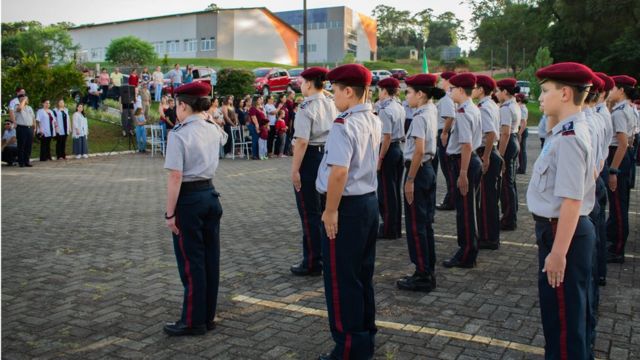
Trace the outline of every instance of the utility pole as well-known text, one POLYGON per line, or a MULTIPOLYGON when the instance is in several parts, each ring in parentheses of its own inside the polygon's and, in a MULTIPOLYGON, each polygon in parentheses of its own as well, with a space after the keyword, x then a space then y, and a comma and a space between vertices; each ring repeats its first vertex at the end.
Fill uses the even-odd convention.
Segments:
POLYGON ((507 74, 509 70, 509 42, 507 39, 506 44, 506 64, 507 74))
POLYGON ((491 77, 493 77, 494 73, 494 52, 492 48, 491 51, 491 62, 490 67, 491 73, 491 77))
POLYGON ((303 65, 304 69, 307 69, 308 57, 307 33, 307 1, 303 0, 303 41, 304 45, 303 60, 303 65))
POLYGON ((525 60, 525 48, 523 48, 522 51, 523 58, 522 69, 524 71, 526 65, 525 60))

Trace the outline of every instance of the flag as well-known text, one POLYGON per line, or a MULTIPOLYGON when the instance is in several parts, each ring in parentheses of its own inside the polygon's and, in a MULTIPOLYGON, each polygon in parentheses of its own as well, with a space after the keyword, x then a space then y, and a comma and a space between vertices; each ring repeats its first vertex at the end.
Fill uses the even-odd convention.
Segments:
POLYGON ((423 62, 422 67, 423 73, 429 73, 428 64, 427 58, 426 51, 425 47, 423 47, 423 62))

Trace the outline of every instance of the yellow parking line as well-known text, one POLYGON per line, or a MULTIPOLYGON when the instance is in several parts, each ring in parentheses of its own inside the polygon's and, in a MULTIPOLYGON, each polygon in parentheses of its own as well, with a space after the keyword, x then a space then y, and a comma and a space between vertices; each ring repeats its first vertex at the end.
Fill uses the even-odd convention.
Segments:
MULTIPOLYGON (((539 355, 544 355, 544 349, 539 347, 488 337, 463 333, 416 325, 387 321, 376 321, 377 326, 383 328, 408 332, 425 334, 477 343, 539 355)), ((232 298, 233 301, 242 302, 274 309, 289 311, 320 317, 327 317, 327 311, 291 304, 276 301, 264 300, 257 298, 244 295, 239 295, 232 298)))

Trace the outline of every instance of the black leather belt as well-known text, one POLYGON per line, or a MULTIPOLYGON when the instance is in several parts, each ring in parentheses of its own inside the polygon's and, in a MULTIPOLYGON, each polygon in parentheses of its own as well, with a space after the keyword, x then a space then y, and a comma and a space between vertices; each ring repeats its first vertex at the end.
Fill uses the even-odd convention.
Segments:
POLYGON ((307 150, 316 151, 323 153, 324 151, 324 145, 308 145, 307 148, 307 150))
POLYGON ((393 140, 395 141, 391 141, 390 145, 398 145, 400 144, 402 140, 393 140))
MULTIPOLYGON (((410 167, 412 161, 408 160, 404 162, 404 166, 406 167, 410 167)), ((425 161, 421 163, 421 166, 423 166, 429 163, 431 163, 432 159, 425 161)))
POLYGON ((535 221, 545 222, 550 223, 557 223, 558 219, 559 218, 548 218, 539 216, 535 214, 533 214, 533 217, 535 221))
POLYGON ((190 182, 183 182, 181 185, 180 191, 183 192, 190 192, 209 189, 214 187, 213 186, 212 182, 209 178, 209 180, 202 180, 190 182))
POLYGON ((31 129, 32 127, 33 129, 33 126, 29 126, 17 124, 17 127, 22 127, 31 129))

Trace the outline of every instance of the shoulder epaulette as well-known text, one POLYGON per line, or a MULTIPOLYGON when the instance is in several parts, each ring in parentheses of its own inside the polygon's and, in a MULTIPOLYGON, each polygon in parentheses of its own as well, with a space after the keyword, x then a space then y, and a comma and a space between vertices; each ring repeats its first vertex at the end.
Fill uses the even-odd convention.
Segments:
POLYGON ((562 126, 562 136, 568 136, 575 135, 574 124, 574 122, 572 121, 568 123, 567 123, 562 126))
POLYGON ((625 106, 625 104, 623 104, 613 109, 612 112, 614 112, 618 110, 624 110, 625 106))
POLYGON ((457 111, 459 113, 465 113, 465 111, 464 107, 460 107, 457 111))

